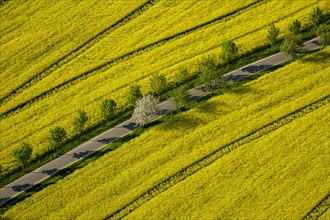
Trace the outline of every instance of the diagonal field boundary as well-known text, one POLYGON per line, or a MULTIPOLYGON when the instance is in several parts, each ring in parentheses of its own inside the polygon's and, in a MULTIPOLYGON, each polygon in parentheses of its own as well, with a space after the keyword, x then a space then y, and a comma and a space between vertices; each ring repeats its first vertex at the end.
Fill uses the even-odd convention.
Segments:
MULTIPOLYGON (((0 120, 6 118, 15 114, 29 107, 39 101, 56 93, 72 86, 83 80, 95 75, 100 72, 106 71, 114 65, 118 63, 134 57, 141 54, 152 50, 157 47, 170 42, 181 38, 202 28, 206 28, 223 20, 229 19, 228 16, 236 15, 244 11, 249 10, 258 3, 270 0, 260 0, 257 2, 251 3, 251 4, 228 14, 220 17, 213 20, 197 26, 185 31, 163 39, 140 48, 132 52, 130 52, 112 60, 111 60, 81 74, 74 77, 69 80, 58 85, 14 107, 0 114, 0 120)), ((255 31, 259 31, 268 26, 266 25, 257 28, 252 30, 248 32, 243 35, 238 36, 232 39, 233 40, 241 39, 240 38, 255 32, 255 31)), ((274 21, 274 23, 278 22, 291 16, 292 14, 287 15, 274 21)), ((309 7, 314 4, 310 4, 293 12, 294 14, 301 10, 309 7)), ((214 49, 215 48, 210 48, 207 50, 214 49)))
POLYGON ((124 217, 154 197, 160 194, 176 184, 184 180, 191 175, 211 164, 218 159, 243 145, 244 145, 265 135, 291 122, 296 119, 305 115, 329 103, 330 101, 330 95, 327 96, 319 100, 297 110, 277 120, 266 125, 261 128, 254 131, 226 145, 204 157, 190 165, 184 168, 173 175, 162 181, 152 188, 148 190, 128 204, 111 214, 106 217, 106 219, 120 219, 124 217))
POLYGON ((325 198, 324 198, 305 216, 304 217, 303 219, 306 220, 315 220, 322 216, 330 207, 330 191, 325 198))
MULTIPOLYGON (((242 12, 243 11, 248 10, 260 4, 265 1, 270 1, 268 0, 259 0, 248 5, 226 14, 191 28, 168 37, 159 40, 155 42, 139 48, 133 51, 127 53, 119 57, 113 59, 81 74, 76 76, 71 79, 56 86, 38 95, 33 98, 18 105, 8 110, 0 115, 0 119, 2 119, 21 111, 26 107, 30 106, 34 103, 57 92, 69 87, 77 83, 82 80, 92 76, 99 72, 105 71, 115 64, 153 49, 172 40, 176 40, 182 37, 192 33, 200 29, 205 28, 223 20, 228 19, 228 17, 233 16, 242 12)), ((23 86, 18 89, 21 91, 13 92, 12 91, 12 95, 6 97, 0 100, 0 105, 2 105, 20 93, 24 90, 30 87, 36 83, 39 79, 34 83, 23 88, 23 86)), ((47 75, 54 71, 61 66, 73 59, 73 58, 59 66, 57 63, 48 68, 50 72, 47 75)), ((79 55, 78 53, 75 57, 79 55)))
POLYGON ((113 24, 100 32, 67 54, 60 58, 55 62, 45 69, 31 78, 14 89, 7 95, 0 99, 0 106, 6 103, 19 94, 32 86, 42 79, 49 75, 57 69, 69 62, 78 56, 97 43, 107 36, 112 32, 122 26, 126 23, 141 15, 141 14, 149 9, 156 4, 160 0, 148 0, 140 6, 132 11, 124 17, 117 21, 113 24))

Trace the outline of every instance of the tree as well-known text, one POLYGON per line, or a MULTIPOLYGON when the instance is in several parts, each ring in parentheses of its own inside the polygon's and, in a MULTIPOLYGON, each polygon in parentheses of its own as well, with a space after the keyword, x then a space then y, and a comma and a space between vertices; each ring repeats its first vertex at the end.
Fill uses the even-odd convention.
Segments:
POLYGON ((238 48, 234 42, 230 40, 227 40, 223 42, 222 46, 222 50, 220 56, 220 57, 223 62, 224 63, 228 64, 234 60, 237 57, 238 53, 238 48))
POLYGON ((317 29, 317 34, 319 37, 319 41, 322 46, 322 48, 325 46, 330 44, 330 28, 329 24, 321 24, 317 29))
POLYGON ((198 61, 197 62, 197 66, 198 70, 200 73, 210 71, 215 71, 217 70, 217 66, 215 56, 213 55, 209 55, 206 57, 204 57, 198 61))
POLYGON ((177 106, 181 106, 186 105, 189 103, 189 94, 186 88, 182 86, 182 87, 179 88, 175 90, 174 95, 173 93, 173 97, 177 105, 177 106))
POLYGON ((217 88, 218 88, 223 85, 224 85, 224 79, 221 75, 217 73, 217 69, 216 62, 214 56, 210 56, 202 58, 197 64, 198 65, 198 69, 200 72, 199 81, 203 84, 206 89, 206 90, 211 91, 211 94, 217 88))
POLYGON ((276 44, 278 40, 277 38, 279 34, 279 29, 275 27, 276 26, 272 23, 268 28, 268 32, 267 39, 269 43, 271 46, 272 47, 276 44))
POLYGON ((130 86, 130 89, 129 94, 127 99, 128 103, 128 104, 133 105, 134 105, 137 100, 141 98, 142 98, 142 94, 140 90, 140 86, 135 84, 134 84, 130 86))
POLYGON ((300 41, 298 37, 292 34, 291 34, 287 36, 286 36, 284 41, 281 47, 281 51, 290 56, 292 61, 296 55, 300 52, 301 48, 300 44, 299 43, 300 41))
POLYGON ((32 147, 26 142, 21 142, 20 147, 16 149, 13 151, 13 155, 16 161, 22 165, 24 170, 24 168, 27 164, 31 157, 32 153, 32 147))
POLYGON ((159 95, 163 93, 167 88, 167 81, 165 75, 158 73, 156 73, 151 76, 149 83, 152 93, 159 95))
POLYGON ((157 113, 158 109, 157 104, 158 106, 158 100, 155 96, 151 95, 147 95, 145 96, 144 96, 140 99, 136 101, 135 108, 134 107, 133 117, 140 126, 144 126, 146 124, 150 121, 150 116, 157 113))
POLYGON ((76 132, 80 134, 82 134, 82 133, 84 129, 84 127, 88 120, 88 118, 87 114, 84 110, 80 109, 79 109, 77 113, 79 114, 75 117, 75 118, 73 122, 74 130, 76 132))
POLYGON ((117 105, 115 101, 111 99, 106 99, 102 101, 100 108, 101 112, 101 116, 103 120, 108 121, 113 117, 116 111, 117 105))
POLYGON ((190 72, 188 68, 184 66, 181 66, 177 72, 176 72, 175 76, 177 84, 182 85, 189 77, 190 76, 190 72))
POLYGON ((300 21, 296 19, 296 20, 289 25, 289 30, 292 34, 297 35, 300 33, 301 27, 301 23, 300 21))
MULTIPOLYGON (((62 127, 58 126, 55 127, 50 129, 48 138, 49 148, 51 149, 55 149, 56 152, 59 146, 60 147, 64 142, 66 138, 67 134, 66 130, 62 127)), ((55 152, 54 155, 55 157, 55 152)))
POLYGON ((319 25, 325 21, 326 20, 326 16, 324 14, 322 9, 319 8, 321 7, 317 7, 315 8, 314 8, 312 13, 310 15, 310 20, 313 26, 315 27, 319 25))

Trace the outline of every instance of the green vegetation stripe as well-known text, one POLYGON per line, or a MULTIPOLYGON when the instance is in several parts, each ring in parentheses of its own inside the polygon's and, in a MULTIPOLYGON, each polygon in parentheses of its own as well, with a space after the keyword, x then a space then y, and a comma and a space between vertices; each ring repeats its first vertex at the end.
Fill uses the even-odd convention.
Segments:
POLYGON ((305 115, 325 105, 330 102, 330 95, 327 96, 302 108, 299 109, 279 119, 236 140, 224 146, 199 160, 164 180, 128 204, 126 206, 107 216, 106 219, 120 219, 127 215, 134 210, 154 197, 165 191, 169 188, 185 179, 189 176, 195 173, 205 167, 209 165, 221 157, 231 152, 239 147, 263 136, 279 128, 284 125, 289 123, 296 119, 305 115))
POLYGON ((100 32, 93 37, 82 44, 72 51, 62 57, 54 63, 22 84, 16 88, 12 90, 9 94, 4 97, 0 99, 0 106, 6 103, 19 94, 25 90, 29 88, 45 77, 49 75, 57 69, 69 62, 78 56, 97 43, 107 36, 113 31, 124 25, 131 20, 142 14, 143 13, 156 4, 160 0, 148 0, 140 6, 110 26, 100 32))
MULTIPOLYGON (((14 114, 19 112, 37 101, 39 101, 55 93, 71 86, 77 83, 82 80, 94 75, 99 72, 102 72, 108 69, 116 63, 120 62, 141 54, 145 52, 155 48, 163 44, 182 37, 192 33, 202 28, 204 28, 222 20, 226 19, 239 13, 244 10, 248 10, 261 3, 268 0, 259 0, 248 5, 226 14, 196 26, 171 36, 161 39, 160 40, 134 50, 112 60, 102 64, 75 77, 52 88, 38 95, 31 99, 20 104, 15 107, 8 110, 0 115, 0 120, 14 114)), ((8 96, 0 100, 1 105, 7 102, 15 96, 24 90, 30 87, 45 76, 40 76, 41 77, 37 79, 32 79, 34 84, 24 86, 24 85, 19 87, 19 93, 17 89, 11 93, 10 98, 8 96)), ((64 64, 80 54, 78 54, 68 61, 62 64, 55 63, 50 67, 39 75, 44 74, 48 75, 64 64), (46 71, 52 71, 48 74, 44 73, 46 71)), ((257 30, 253 30, 252 33, 257 30)))
POLYGON ((320 201, 321 202, 317 204, 303 219, 306 220, 312 220, 317 219, 323 215, 330 207, 330 191, 325 198, 320 201))

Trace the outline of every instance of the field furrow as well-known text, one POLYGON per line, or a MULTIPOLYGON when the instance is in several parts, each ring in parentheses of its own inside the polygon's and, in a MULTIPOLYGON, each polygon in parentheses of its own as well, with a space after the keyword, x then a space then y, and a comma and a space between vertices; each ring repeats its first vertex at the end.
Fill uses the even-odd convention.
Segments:
MULTIPOLYGON (((210 20, 170 36, 166 36, 166 37, 141 47, 114 58, 91 69, 81 73, 77 72, 72 74, 68 74, 60 80, 63 81, 51 88, 47 85, 47 89, 40 94, 35 96, 35 92, 26 91, 26 93, 30 95, 28 100, 24 99, 27 97, 17 97, 20 103, 6 110, 0 114, 0 120, 23 110, 41 100, 60 91, 70 87, 89 77, 96 75, 98 73, 105 71, 119 63, 154 49, 172 41, 177 40, 194 32, 212 25, 227 19, 231 16, 241 13, 241 11, 249 10, 266 0, 259 0, 234 10, 210 20)), ((20 93, 29 88, 51 73, 82 53, 109 34, 107 33, 117 28, 122 25, 119 22, 118 27, 116 25, 105 33, 101 33, 103 37, 93 39, 90 46, 87 46, 72 52, 72 58, 68 58, 68 61, 65 56, 59 63, 56 63, 41 73, 42 76, 31 79, 34 82, 27 82, 25 86, 20 86, 17 92, 13 91, 13 95, 7 98, 5 96, 3 103, 0 99, 0 106, 11 100, 13 98, 20 93)), ((95 65, 94 61, 92 65, 95 65)))
POLYGON ((325 198, 320 201, 321 202, 316 205, 304 218, 304 219, 309 220, 319 219, 320 217, 330 209, 330 192, 325 198))
POLYGON ((97 43, 107 36, 113 31, 124 25, 128 22, 140 15, 154 5, 158 1, 154 0, 149 0, 144 3, 140 6, 132 11, 122 18, 120 19, 110 26, 98 33, 93 37, 82 44, 62 57, 45 69, 39 73, 38 73, 31 78, 27 80, 17 87, 12 89, 8 94, 3 96, 0 100, 0 105, 4 104, 25 90, 29 88, 37 83, 44 78, 52 73, 57 69, 69 62, 78 56, 97 43))
MULTIPOLYGON (((275 71, 209 100, 185 112, 167 118, 164 122, 145 130, 142 134, 76 171, 18 203, 7 211, 3 216, 18 219, 24 218, 55 219, 104 219, 107 214, 114 213, 166 180, 177 181, 171 178, 184 169, 196 164, 207 167, 199 171, 201 172, 214 164, 207 166, 209 162, 222 155, 221 160, 244 148, 234 144, 244 143, 253 137, 255 142, 265 136, 257 138, 265 132, 271 135, 276 127, 286 127, 282 125, 284 118, 291 122, 287 126, 302 118, 301 114, 307 116, 317 111, 305 107, 323 98, 325 102, 329 103, 329 70, 327 60, 323 55, 324 50, 305 56, 302 60, 296 61, 275 71), (217 151, 214 156, 206 157, 217 151), (199 163, 203 158, 208 160, 199 163), (307 111, 297 111, 303 108, 307 111), (238 140, 238 136, 243 138, 238 140)), ((328 109, 329 104, 318 107, 328 109)), ((195 166, 194 169, 187 169, 187 173, 194 172, 195 166)), ((183 181, 168 190, 170 190, 184 182, 183 181)), ((6 151, 2 151, 1 155, 6 155, 6 151)), ((199 172, 189 177, 195 177, 199 172)))
MULTIPOLYGON (((328 156, 330 152, 328 127, 330 118, 329 111, 330 105, 327 104, 281 127, 270 133, 248 143, 187 178, 141 206, 123 219, 181 219, 264 219, 302 219, 304 215, 323 199, 325 195, 329 193, 328 183, 330 179, 329 174, 330 173, 328 156)), ((324 211, 325 207, 320 211, 324 211)))
POLYGON ((21 2, 9 2, 0 8, 1 23, 0 30, 0 48, 1 52, 0 61, 0 97, 2 98, 20 85, 32 78, 37 74, 48 68, 52 64, 56 62, 66 54, 68 54, 80 45, 92 38, 96 34, 105 29, 145 3, 146 0, 136 0, 131 2, 119 1, 100 2, 95 0, 78 2, 71 0, 66 1, 42 2, 29 1, 21 2))
MULTIPOLYGON (((157 71, 160 71, 167 75, 170 81, 180 65, 184 65, 193 68, 195 63, 201 56, 212 53, 218 53, 218 48, 222 41, 226 39, 235 39, 240 46, 242 44, 241 53, 245 53, 266 44, 266 34, 269 23, 273 21, 278 21, 277 25, 286 29, 291 20, 287 16, 295 16, 292 18, 302 18, 306 19, 312 5, 321 3, 321 7, 325 2, 323 1, 311 1, 302 5, 296 1, 285 14, 281 14, 279 8, 285 7, 285 5, 280 5, 275 2, 268 2, 260 5, 260 6, 232 17, 227 21, 215 23, 207 28, 203 28, 193 33, 186 35, 179 39, 160 46, 152 50, 116 64, 109 69, 94 71, 85 73, 90 74, 88 78, 81 77, 73 82, 63 85, 61 84, 66 81, 66 77, 71 77, 77 74, 80 67, 84 69, 94 65, 94 61, 82 66, 67 66, 68 74, 63 74, 67 71, 61 68, 57 70, 61 77, 56 77, 56 74, 52 74, 51 78, 46 78, 36 86, 32 87, 21 94, 5 105, 0 107, 1 118, 5 118, 10 115, 14 115, 18 112, 23 111, 34 105, 33 101, 37 102, 44 99, 54 99, 57 94, 65 90, 65 94, 76 94, 77 87, 83 87, 87 94, 98 94, 92 98, 98 101, 101 97, 111 93, 113 97, 122 106, 126 105, 124 97, 128 90, 130 84, 135 83, 142 84, 144 91, 148 90, 148 84, 147 79, 149 75, 157 71), (272 10, 272 17, 269 16, 257 25, 248 26, 249 20, 254 19, 254 13, 258 14, 266 10, 272 10), (61 86, 43 95, 44 91, 48 91, 51 84, 57 84, 58 82, 61 86), (247 28, 241 29, 235 29, 235 23, 241 23, 247 28), (38 96, 32 101, 28 101, 36 95, 38 96), (16 109, 11 114, 10 109, 16 109), (22 103, 26 107, 20 108, 22 103), (198 42, 206 42, 201 44, 198 42), (181 56, 177 55, 181 52, 181 56), (43 94, 39 96, 36 94, 43 94)), ((94 101, 84 98, 88 104, 94 101)), ((83 93, 78 95, 82 97, 83 93)))
POLYGON ((148 201, 154 197, 165 191, 176 184, 186 179, 186 178, 209 165, 221 157, 246 144, 267 134, 279 128, 284 125, 289 123, 296 119, 301 117, 323 106, 324 106, 330 102, 330 95, 318 101, 296 111, 280 119, 269 124, 262 128, 258 129, 247 135, 238 139, 227 145, 222 147, 209 155, 181 170, 172 176, 161 182, 125 206, 106 217, 112 219, 121 219, 148 201))

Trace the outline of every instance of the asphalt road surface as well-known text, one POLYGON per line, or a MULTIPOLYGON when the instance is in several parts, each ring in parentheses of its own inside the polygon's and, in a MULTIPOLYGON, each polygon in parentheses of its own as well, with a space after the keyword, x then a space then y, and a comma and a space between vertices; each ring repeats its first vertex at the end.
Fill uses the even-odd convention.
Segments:
MULTIPOLYGON (((47 178, 62 169, 98 150, 135 130, 138 126, 132 118, 93 138, 61 156, 53 160, 33 171, 16 180, 0 189, 0 205, 36 184, 47 178)), ((291 59, 283 53, 278 53, 271 56, 233 71, 225 75, 228 81, 234 81, 242 79, 291 59)), ((169 100, 159 104, 159 114, 151 116, 155 119, 175 109, 176 108, 175 101, 169 100)), ((191 99, 197 99, 207 94, 209 92, 204 91, 201 86, 190 90, 189 92, 191 99)), ((320 46, 316 38, 304 43, 303 51, 307 52, 313 50, 318 49, 320 46)))

